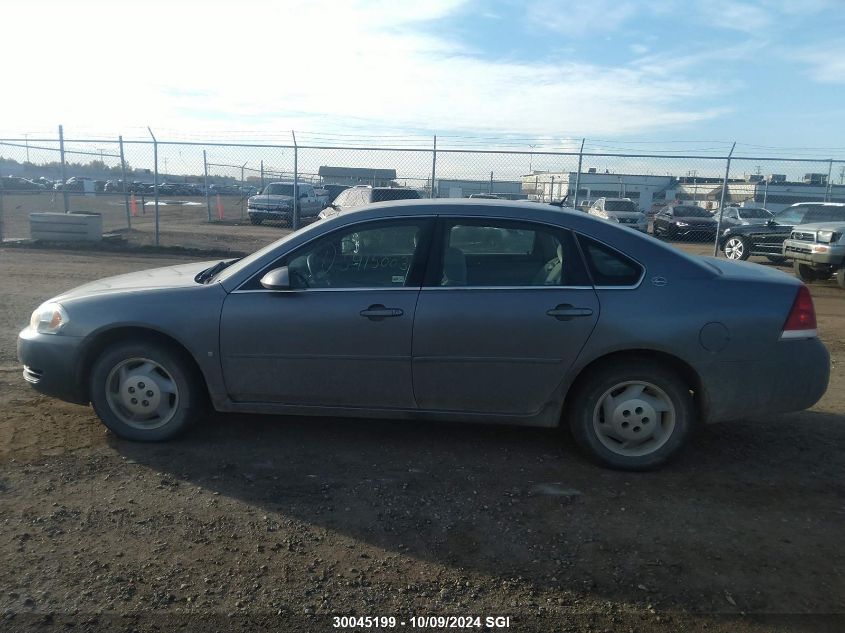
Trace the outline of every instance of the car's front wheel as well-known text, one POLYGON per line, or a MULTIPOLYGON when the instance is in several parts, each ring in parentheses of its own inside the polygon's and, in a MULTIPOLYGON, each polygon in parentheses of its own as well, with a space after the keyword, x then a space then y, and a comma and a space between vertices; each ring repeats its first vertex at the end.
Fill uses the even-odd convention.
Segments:
POLYGON ((188 362, 171 348, 155 342, 128 342, 114 345, 106 349, 94 363, 90 381, 90 396, 94 410, 103 423, 119 437, 136 441, 161 441, 173 438, 188 428, 201 415, 204 402, 199 378, 188 362))
POLYGON ((252 216, 250 216, 250 220, 251 224, 256 225, 261 225, 263 221, 263 219, 258 217, 252 216))
POLYGON ((750 255, 750 245, 747 239, 741 236, 734 236, 727 239, 724 244, 723 251, 728 259, 739 261, 748 259, 750 255))
POLYGON ((641 359, 603 365, 591 372, 581 381, 568 408, 570 429, 578 445, 597 461, 612 468, 628 470, 646 470, 659 466, 678 454, 690 437, 695 421, 695 408, 689 388, 676 374, 657 362, 641 359))
POLYGON ((838 285, 845 291, 845 266, 837 270, 835 274, 835 278, 838 285))
POLYGON ((793 268, 796 276, 804 283, 811 283, 818 280, 820 276, 812 267, 797 261, 793 261, 793 268))
POLYGON ((777 265, 781 265, 787 263, 787 258, 782 256, 766 255, 767 259, 772 263, 777 265))

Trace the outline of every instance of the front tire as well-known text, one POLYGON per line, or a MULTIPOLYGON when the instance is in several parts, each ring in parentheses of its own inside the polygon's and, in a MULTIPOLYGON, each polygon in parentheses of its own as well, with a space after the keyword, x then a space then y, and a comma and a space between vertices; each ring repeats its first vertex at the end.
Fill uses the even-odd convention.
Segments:
POLYGON ((794 260, 793 267, 796 276, 804 283, 811 283, 818 280, 819 276, 815 270, 812 267, 794 260))
POLYGON ((188 362, 171 348, 158 343, 138 341, 116 344, 106 349, 94 363, 90 383, 90 397, 95 412, 104 424, 119 437, 130 440, 151 442, 168 440, 184 432, 202 413, 204 401, 199 378, 188 362))
POLYGON ((568 408, 570 429, 579 447, 592 458, 603 465, 615 469, 638 471, 653 469, 676 457, 689 440, 695 423, 695 407, 687 385, 663 365, 654 361, 644 359, 624 361, 600 366, 585 376, 576 390, 568 408))
POLYGON ((723 248, 726 258, 737 261, 744 261, 748 259, 750 255, 750 243, 744 236, 731 236, 725 242, 723 248))
POLYGON ((778 265, 782 265, 787 262, 787 258, 780 256, 768 255, 767 258, 771 263, 778 265))
POLYGON ((845 266, 837 270, 835 274, 835 278, 837 283, 839 287, 845 290, 845 266))
POLYGON ((250 216, 250 221, 252 225, 261 225, 263 221, 263 219, 254 216, 250 216))

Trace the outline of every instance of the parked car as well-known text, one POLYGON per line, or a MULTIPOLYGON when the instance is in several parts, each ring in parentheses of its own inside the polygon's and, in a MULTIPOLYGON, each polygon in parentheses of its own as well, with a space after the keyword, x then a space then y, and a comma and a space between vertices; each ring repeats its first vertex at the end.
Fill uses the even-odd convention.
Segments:
POLYGON ((8 177, 0 177, 0 190, 9 193, 38 193, 48 188, 44 185, 25 178, 10 176, 8 177))
POLYGON ((631 199, 627 198, 612 198, 600 197, 594 201, 588 211, 589 214, 607 221, 617 223, 627 227, 635 229, 645 233, 648 231, 648 221, 645 215, 639 211, 637 207, 631 199))
POLYGON ((845 203, 802 202, 789 206, 778 213, 765 224, 730 227, 722 233, 719 239, 720 248, 728 259, 746 260, 751 256, 764 256, 776 263, 783 263, 783 243, 794 227, 807 223, 845 220, 845 203))
POLYGON ((791 231, 789 238, 785 240, 782 251, 785 258, 792 259, 795 272, 798 278, 807 283, 819 280, 826 280, 834 277, 841 288, 845 289, 845 216, 839 222, 824 222, 801 225, 791 231))
POLYGON ((327 205, 333 203, 339 194, 347 189, 349 189, 349 185, 329 184, 324 184, 320 187, 327 192, 327 205))
POLYGON ((54 184, 54 189, 79 193, 95 193, 95 181, 88 177, 69 177, 63 185, 60 181, 54 184))
POLYGON ((323 219, 354 208, 373 203, 413 199, 420 199, 420 195, 417 190, 404 187, 373 187, 369 185, 359 185, 349 188, 339 194, 333 203, 329 204, 320 214, 318 218, 323 219))
POLYGON ((717 228, 717 222, 709 211, 696 205, 678 205, 665 207, 653 217, 653 236, 668 239, 694 239, 699 241, 714 240, 717 228))
POLYGON ((294 198, 294 182, 275 182, 266 185, 260 193, 249 198, 247 204, 249 218, 252 224, 258 225, 265 221, 279 222, 288 225, 292 225, 295 206, 297 207, 300 219, 315 219, 324 206, 324 199, 318 197, 312 184, 304 183, 297 183, 298 199, 294 198))
POLYGON ((123 193, 123 180, 109 180, 104 183, 103 191, 106 193, 123 193))
MULTIPOLYGON (((725 208, 722 218, 722 229, 726 229, 733 226, 760 225, 766 224, 770 220, 774 219, 774 213, 762 207, 744 207, 739 206, 725 208)), ((715 215, 719 215, 717 210, 715 215)))
POLYGON ((120 438, 154 442, 172 438, 203 417, 203 404, 228 412, 482 421, 550 427, 567 424, 580 448, 599 462, 615 468, 647 470, 678 454, 698 424, 809 408, 824 394, 829 378, 830 355, 817 336, 813 302, 805 285, 781 272, 722 259, 695 258, 645 235, 578 213, 530 203, 446 199, 392 202, 343 213, 290 234, 244 258, 164 267, 92 282, 48 300, 36 309, 17 343, 25 380, 40 392, 76 403, 92 403, 97 416, 120 438))

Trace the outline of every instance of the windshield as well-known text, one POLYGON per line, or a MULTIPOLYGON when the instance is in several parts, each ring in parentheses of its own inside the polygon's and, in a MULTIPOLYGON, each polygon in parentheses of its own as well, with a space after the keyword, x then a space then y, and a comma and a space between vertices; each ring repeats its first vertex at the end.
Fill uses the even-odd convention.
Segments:
POLYGON ((605 211, 618 212, 637 212, 637 209, 633 202, 629 200, 607 200, 605 203, 605 211))
POLYGON ((809 208, 805 206, 796 206, 794 207, 789 207, 778 213, 775 217, 776 221, 781 224, 789 224, 793 225, 801 223, 809 208))
POLYGON ((773 217, 773 214, 767 210, 762 208, 740 208, 739 211, 741 217, 745 219, 767 219, 773 217))
POLYGON ((261 193, 264 194, 294 196, 293 184, 277 183, 272 183, 267 185, 261 193))
POLYGON ((711 214, 704 208, 696 206, 677 206, 674 211, 674 215, 677 217, 700 218, 712 218, 711 214))
POLYGON ((415 190, 411 189, 403 189, 397 188, 395 189, 374 189, 372 193, 372 202, 377 202, 398 200, 411 199, 419 199, 420 197, 419 193, 415 190))

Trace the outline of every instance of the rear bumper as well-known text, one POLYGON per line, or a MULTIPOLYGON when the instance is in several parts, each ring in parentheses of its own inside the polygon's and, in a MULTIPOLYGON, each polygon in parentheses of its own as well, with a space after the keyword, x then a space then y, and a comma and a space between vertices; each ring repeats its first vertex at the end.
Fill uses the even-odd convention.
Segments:
POLYGON ((79 353, 83 339, 59 335, 46 335, 33 333, 27 327, 19 335, 17 342, 17 357, 24 366, 23 377, 34 389, 46 395, 70 402, 81 404, 86 404, 89 400, 81 378, 77 370, 79 353))
POLYGON ((830 356, 824 344, 817 338, 778 341, 764 359, 753 361, 716 361, 702 365, 699 370, 706 392, 705 419, 708 423, 751 417, 757 417, 807 409, 817 403, 827 389, 830 370, 830 356))

